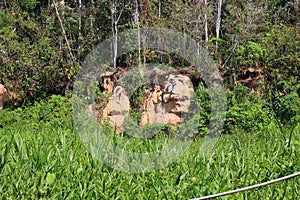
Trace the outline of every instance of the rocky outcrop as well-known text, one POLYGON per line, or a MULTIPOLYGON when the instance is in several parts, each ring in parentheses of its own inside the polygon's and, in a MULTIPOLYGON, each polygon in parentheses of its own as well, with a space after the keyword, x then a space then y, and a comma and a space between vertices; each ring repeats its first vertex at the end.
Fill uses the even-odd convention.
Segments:
POLYGON ((256 93, 261 96, 263 96, 264 87, 265 83, 263 69, 261 68, 249 68, 243 67, 241 68, 241 72, 238 76, 238 83, 247 87, 250 89, 250 94, 252 93, 256 93))
POLYGON ((122 130, 122 129, 125 117, 127 116, 130 108, 129 98, 126 96, 124 88, 120 86, 117 86, 114 90, 112 95, 113 96, 109 97, 108 103, 104 109, 103 112, 103 119, 108 118, 110 119, 110 121, 114 127, 116 127, 118 133, 122 130))
MULTIPOLYGON (((140 125, 143 126, 147 124, 162 124, 177 125, 183 122, 185 114, 189 113, 190 101, 194 91, 192 81, 188 76, 182 75, 172 68, 161 70, 163 69, 153 68, 155 69, 144 70, 143 79, 146 83, 150 82, 151 87, 146 89, 145 92, 143 107, 133 108, 136 110, 142 110, 142 115, 140 125)), ((112 126, 116 127, 117 132, 122 132, 125 118, 128 116, 130 108, 130 101, 128 96, 132 91, 128 89, 132 86, 127 84, 139 84, 135 82, 129 82, 119 79, 115 79, 116 83, 120 82, 125 87, 119 86, 114 87, 113 83, 111 83, 112 79, 112 73, 107 73, 102 75, 103 81, 107 83, 102 83, 104 90, 104 94, 108 95, 108 102, 102 111, 100 118, 102 122, 108 118, 112 126), (109 94, 112 89, 110 86, 114 88, 112 94, 109 94), (126 94, 125 89, 127 89, 128 94, 126 94)), ((134 102, 134 99, 130 100, 134 102)), ((126 72, 123 72, 124 75, 126 72)))
POLYGON ((112 93, 114 89, 115 84, 113 80, 114 79, 113 74, 114 76, 115 72, 108 72, 101 74, 101 76, 100 76, 102 80, 103 92, 112 93))
POLYGON ((147 89, 146 93, 147 97, 144 103, 144 107, 141 121, 141 125, 157 123, 164 124, 175 125, 180 124, 183 120, 183 114, 189 112, 190 100, 193 93, 194 92, 192 83, 190 79, 186 76, 179 74, 173 73, 166 74, 166 80, 163 82, 158 81, 157 75, 154 79, 154 88, 152 91, 147 89))
POLYGON ((9 97, 6 89, 4 86, 5 85, 0 84, 0 110, 4 109, 3 108, 3 104, 8 101, 9 101, 9 97))

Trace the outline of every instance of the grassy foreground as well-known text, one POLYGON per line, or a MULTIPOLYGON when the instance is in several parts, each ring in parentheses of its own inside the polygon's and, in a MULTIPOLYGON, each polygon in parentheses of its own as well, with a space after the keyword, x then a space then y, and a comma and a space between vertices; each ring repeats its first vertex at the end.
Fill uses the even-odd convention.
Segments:
MULTIPOLYGON (((104 165, 99 161, 93 158, 83 145, 70 123, 58 126, 59 120, 54 117, 38 124, 14 123, 0 128, 0 199, 188 199, 218 193, 270 180, 300 171, 300 125, 292 129, 281 129, 274 121, 262 130, 252 133, 238 133, 222 136, 211 155, 205 158, 200 157, 199 150, 201 139, 196 140, 188 151, 175 162, 160 170, 144 173, 134 174, 119 172, 104 165)), ((300 178, 296 178, 278 183, 258 189, 223 197, 223 199, 297 199, 300 195, 300 178)), ((153 149, 153 145, 164 144, 170 139, 166 136, 160 135, 142 146, 146 149, 153 149)), ((141 146, 137 140, 136 145, 141 146)))

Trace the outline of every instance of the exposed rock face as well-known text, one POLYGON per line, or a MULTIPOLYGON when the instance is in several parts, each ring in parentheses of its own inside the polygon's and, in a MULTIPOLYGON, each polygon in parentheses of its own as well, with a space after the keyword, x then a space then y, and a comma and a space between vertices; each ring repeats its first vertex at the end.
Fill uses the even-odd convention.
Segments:
MULTIPOLYGON (((163 70, 157 68, 146 70, 143 76, 147 78, 143 80, 148 83, 151 82, 152 87, 145 90, 145 100, 143 104, 141 123, 139 124, 142 126, 148 124, 162 124, 177 125, 183 122, 185 114, 189 113, 189 109, 191 102, 191 98, 194 92, 193 85, 191 79, 187 76, 180 74, 172 68, 163 70)), ((125 93, 125 89, 121 86, 114 87, 114 84, 109 84, 112 79, 107 78, 112 76, 105 73, 103 81, 108 81, 106 85, 104 82, 104 93, 109 94, 112 88, 114 88, 112 94, 108 99, 108 103, 102 112, 102 119, 109 118, 112 126, 116 127, 118 133, 122 132, 125 118, 129 115, 130 103, 128 96, 125 93)), ((126 87, 130 88, 130 85, 125 84, 139 84, 134 82, 133 83, 124 81, 122 84, 126 87)), ((120 79, 116 79, 117 83, 120 79)))
POLYGON ((130 108, 129 98, 126 96, 124 88, 120 86, 118 86, 114 89, 113 93, 114 94, 110 97, 107 105, 103 111, 103 118, 104 118, 108 117, 111 121, 113 123, 112 125, 116 127, 118 132, 121 130, 124 122, 125 117, 128 115, 128 112, 130 108))
POLYGON ((190 100, 193 93, 194 92, 192 83, 190 79, 186 76, 179 74, 174 74, 172 73, 167 75, 167 80, 162 84, 154 79, 155 86, 153 91, 146 91, 147 97, 144 103, 144 110, 142 116, 141 125, 156 123, 164 124, 177 125, 183 121, 183 114, 189 112, 190 100))
POLYGON ((4 103, 9 100, 9 97, 7 91, 4 86, 5 85, 0 84, 0 110, 4 109, 3 108, 3 103, 4 103))
POLYGON ((263 69, 259 68, 249 68, 243 67, 241 70, 241 74, 238 75, 239 82, 240 84, 248 87, 249 89, 250 87, 250 93, 255 93, 255 91, 258 95, 263 96, 263 92, 265 83, 263 71, 263 69))
POLYGON ((107 72, 102 74, 101 73, 101 77, 103 80, 103 84, 102 82, 103 86, 104 92, 112 93, 114 89, 115 83, 114 85, 113 76, 115 72, 107 72))

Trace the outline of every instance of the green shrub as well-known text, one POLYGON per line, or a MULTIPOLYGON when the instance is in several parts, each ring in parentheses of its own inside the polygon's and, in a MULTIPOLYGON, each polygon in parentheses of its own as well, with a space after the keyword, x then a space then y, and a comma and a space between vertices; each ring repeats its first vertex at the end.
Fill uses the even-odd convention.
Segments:
POLYGON ((236 50, 236 58, 239 65, 249 66, 253 66, 262 65, 264 59, 266 55, 266 49, 263 47, 258 43, 250 41, 249 41, 244 45, 239 45, 236 50))
POLYGON ((272 103, 272 110, 283 125, 292 124, 296 123, 300 121, 300 101, 299 94, 296 92, 292 92, 291 94, 285 95, 279 95, 275 97, 273 102, 272 103))
MULTIPOLYGON (((264 106, 264 102, 255 94, 249 94, 249 88, 244 86, 240 86, 235 88, 233 92, 227 92, 227 109, 223 133, 231 133, 243 131, 244 132, 251 132, 258 131, 270 122, 273 118, 271 113, 269 109, 264 106)), ((201 86, 195 91, 199 110, 199 114, 195 116, 199 119, 198 135, 203 136, 207 133, 211 119, 211 102, 208 90, 201 86)))
POLYGON ((266 77, 266 81, 270 86, 273 91, 277 91, 282 92, 286 94, 296 90, 299 88, 299 78, 300 70, 299 72, 300 53, 299 49, 300 43, 300 39, 299 34, 295 28, 291 26, 282 24, 280 25, 274 25, 271 29, 262 40, 263 45, 267 50, 265 61, 266 64, 265 69, 268 73, 266 77))
POLYGON ((228 108, 225 125, 225 133, 232 133, 238 131, 252 132, 257 131, 261 129, 265 126, 269 124, 273 117, 272 116, 268 108, 263 107, 263 104, 251 102, 252 101, 246 101, 244 102, 238 103, 228 108))
MULTIPOLYGON (((198 106, 198 113, 193 117, 196 118, 199 120, 198 129, 196 134, 199 136, 204 136, 207 132, 208 131, 211 114, 211 101, 208 90, 204 87, 203 82, 202 84, 200 83, 198 87, 198 88, 195 89, 195 96, 198 106)), ((192 102, 193 104, 193 99, 192 102)))
POLYGON ((34 127, 39 128, 37 127, 44 126, 61 127, 63 126, 70 127, 72 120, 71 110, 72 106, 70 100, 62 96, 52 95, 49 100, 43 100, 35 102, 32 106, 28 106, 23 108, 19 108, 15 110, 11 110, 7 109, 0 112, 0 127, 9 126, 13 126, 16 124, 26 126, 34 127))
POLYGON ((3 128, 5 126, 9 126, 7 125, 13 126, 17 123, 21 121, 22 117, 22 110, 23 109, 19 108, 15 110, 12 110, 7 109, 0 111, 0 127, 3 128))
POLYGON ((232 92, 227 92, 228 105, 228 109, 226 115, 225 125, 224 129, 224 133, 232 133, 238 131, 253 132, 259 130, 269 123, 273 118, 273 116, 270 111, 268 107, 265 106, 265 102, 255 94, 249 94, 249 88, 244 86, 240 86, 235 88, 232 92))

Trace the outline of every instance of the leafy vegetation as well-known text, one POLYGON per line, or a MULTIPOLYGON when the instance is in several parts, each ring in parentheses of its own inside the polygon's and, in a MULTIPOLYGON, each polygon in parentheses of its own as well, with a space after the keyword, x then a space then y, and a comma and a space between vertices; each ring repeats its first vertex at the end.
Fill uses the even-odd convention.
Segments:
MULTIPOLYGON (((139 27, 148 27, 167 28, 183 32, 196 40, 199 44, 199 51, 204 50, 210 52, 211 57, 215 59, 224 76, 229 88, 237 87, 236 77, 242 67, 258 67, 264 70, 268 89, 272 91, 277 95, 281 92, 289 93, 299 88, 299 25, 299 1, 253 1, 249 2, 241 1, 227 1, 221 6, 220 27, 216 21, 217 11, 213 1, 152 1, 144 0, 135 2, 131 0, 121 1, 104 0, 86 1, 78 0, 62 1, 38 1, 32 0, 28 1, 4 0, 0 7, 4 11, 0 13, 0 64, 1 68, 0 77, 0 82, 13 92, 20 101, 31 101, 54 94, 65 94, 71 89, 77 72, 89 52, 100 42, 122 31, 139 27), (235 51, 233 47, 234 43, 238 43, 235 51)), ((114 60, 114 66, 123 67, 131 67, 139 63, 145 63, 149 62, 164 63, 176 68, 189 65, 172 52, 162 53, 147 49, 133 50, 133 51, 114 60)))
MULTIPOLYGON (((197 197, 225 191, 258 183, 287 175, 300 170, 299 150, 300 146, 300 128, 299 124, 293 127, 280 127, 277 121, 269 116, 269 123, 256 129, 248 129, 248 122, 240 120, 239 126, 229 127, 234 130, 232 134, 223 135, 215 147, 211 155, 204 157, 200 156, 199 148, 202 142, 201 137, 195 140, 188 151, 176 161, 168 166, 156 171, 134 174, 123 173, 106 166, 92 156, 80 140, 72 125, 69 100, 58 96, 46 102, 42 101, 26 108, 12 111, 4 111, 0 114, 10 115, 19 116, 14 118, 14 122, 1 122, 3 126, 0 130, 1 142, 0 177, 1 198, 10 199, 36 198, 57 199, 75 199, 79 198, 86 199, 103 198, 108 199, 113 198, 130 199, 134 196, 139 199, 147 198, 156 199, 183 199, 197 197), (37 127, 37 119, 40 120, 37 127), (59 123, 63 123, 61 127, 59 123)), ((245 198, 256 199, 293 199, 299 196, 299 190, 300 178, 295 178, 290 180, 254 190, 228 196, 227 199, 241 199, 245 198)), ((111 137, 111 142, 133 152, 145 152, 159 148, 172 138, 161 132, 151 139, 143 140, 127 136, 121 137, 111 137)), ((233 117, 241 118, 232 114, 226 119, 231 121, 233 117)), ((256 124, 261 119, 257 119, 256 124)))
MULTIPOLYGON (((280 0, 250 1, 240 1, 228 0, 219 6, 220 1, 146 0, 137 1, 129 0, 122 1, 108 0, 40 0, 2 0, 0 4, 0 83, 6 86, 12 101, 5 104, 5 109, 0 112, 0 199, 133 199, 185 199, 217 193, 266 181, 300 171, 300 77, 299 67, 300 57, 299 0, 287 1, 280 0), (190 36, 199 44, 199 51, 206 51, 207 55, 214 59, 222 74, 227 91, 227 107, 223 134, 210 155, 201 158, 200 147, 208 130, 211 116, 211 104, 208 90, 201 80, 195 86, 195 100, 198 104, 199 114, 190 120, 198 120, 199 125, 197 130, 187 126, 185 131, 191 134, 193 141, 189 150, 177 160, 166 167, 159 170, 137 174, 120 172, 105 165, 93 157, 78 136, 72 120, 72 104, 69 98, 76 76, 86 57, 97 44, 123 31, 144 27, 169 28, 190 36), (260 69, 262 78, 260 88, 263 92, 256 94, 255 89, 239 80, 239 75, 244 73, 244 69, 260 69)), ((117 136, 112 128, 106 124, 105 133, 112 143, 129 151, 138 153, 154 151, 171 141, 176 133, 176 128, 163 125, 147 125, 142 130, 144 135, 151 134, 148 140, 132 137, 141 117, 134 108, 130 113, 134 121, 126 122, 128 135, 117 136)), ((127 69, 136 67, 143 63, 158 63, 175 68, 190 67, 190 63, 172 52, 161 52, 151 49, 142 48, 133 50, 113 60, 110 66, 127 69)), ((296 199, 299 195, 300 178, 295 178, 290 180, 262 188, 228 196, 223 199, 296 199)), ((127 92, 132 94, 131 103, 137 108, 141 108, 144 98, 144 86, 137 74, 129 74, 124 80, 133 83, 127 92)), ((98 102, 103 95, 97 87, 98 102)), ((189 74, 195 78, 199 74, 189 74)), ((92 103, 91 97, 87 102, 92 103)))

